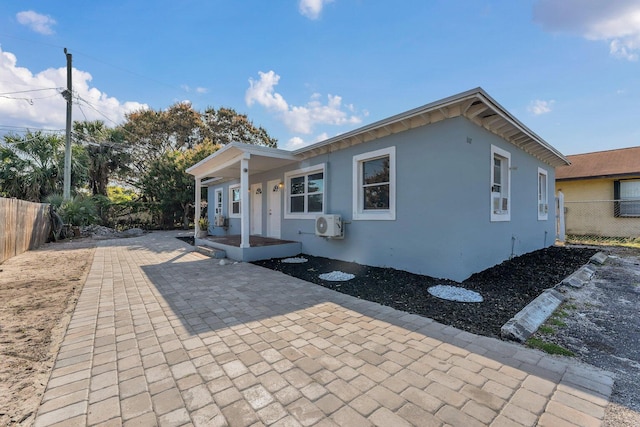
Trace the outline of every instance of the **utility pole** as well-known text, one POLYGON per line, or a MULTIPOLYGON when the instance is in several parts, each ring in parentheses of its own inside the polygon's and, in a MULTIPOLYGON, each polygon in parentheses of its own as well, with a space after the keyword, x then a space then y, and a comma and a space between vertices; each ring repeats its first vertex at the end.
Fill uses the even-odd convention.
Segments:
POLYGON ((67 100, 66 119, 65 157, 63 183, 63 200, 70 200, 71 196, 70 190, 71 186, 71 138, 72 116, 72 57, 71 53, 68 53, 66 48, 63 49, 66 56, 67 70, 67 88, 63 93, 63 97, 67 100))

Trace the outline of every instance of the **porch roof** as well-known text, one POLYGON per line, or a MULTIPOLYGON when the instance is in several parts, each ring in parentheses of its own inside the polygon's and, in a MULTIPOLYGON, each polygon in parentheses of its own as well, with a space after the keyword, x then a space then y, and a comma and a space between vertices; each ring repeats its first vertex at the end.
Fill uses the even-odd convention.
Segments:
POLYGON ((286 165, 294 162, 299 159, 289 151, 243 143, 233 141, 201 161, 190 167, 185 171, 199 179, 215 178, 216 183, 232 179, 236 179, 240 177, 240 161, 247 158, 249 162, 249 175, 259 173, 286 165))

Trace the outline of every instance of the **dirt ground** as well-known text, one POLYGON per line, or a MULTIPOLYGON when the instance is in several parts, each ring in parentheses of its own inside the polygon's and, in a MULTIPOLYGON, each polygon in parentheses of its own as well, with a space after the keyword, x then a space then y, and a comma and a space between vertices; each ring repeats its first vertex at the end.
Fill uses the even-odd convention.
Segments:
POLYGON ((80 240, 46 244, 38 250, 23 253, 0 264, 0 426, 28 425, 32 424, 64 334, 93 258, 95 242, 86 238, 80 240))
POLYGON ((638 310, 640 306, 640 250, 615 247, 599 248, 610 256, 604 265, 599 267, 589 283, 579 289, 571 289, 566 292, 567 300, 536 334, 538 338, 557 344, 572 351, 582 361, 615 373, 616 377, 610 405, 607 407, 604 427, 640 427, 640 395, 638 382, 640 378, 640 316, 638 310))

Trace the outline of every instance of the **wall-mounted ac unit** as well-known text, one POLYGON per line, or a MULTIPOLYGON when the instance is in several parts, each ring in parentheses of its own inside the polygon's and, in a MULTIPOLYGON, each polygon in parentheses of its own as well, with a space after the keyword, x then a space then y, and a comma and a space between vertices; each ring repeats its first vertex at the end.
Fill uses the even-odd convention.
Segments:
POLYGON ((225 225, 225 217, 221 215, 216 215, 214 218, 214 226, 219 227, 224 227, 225 225))
POLYGON ((326 215, 320 215, 316 217, 315 226, 315 232, 317 236, 339 238, 343 238, 344 236, 343 224, 340 215, 328 214, 326 215))

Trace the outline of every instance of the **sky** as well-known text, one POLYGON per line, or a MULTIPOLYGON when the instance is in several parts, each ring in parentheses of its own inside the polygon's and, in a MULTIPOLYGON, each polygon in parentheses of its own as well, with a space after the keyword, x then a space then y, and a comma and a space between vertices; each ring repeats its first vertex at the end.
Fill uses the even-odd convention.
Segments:
POLYGON ((177 102, 190 102, 195 109, 230 107, 249 116, 255 125, 264 127, 283 149, 297 149, 388 117, 479 86, 530 129, 566 155, 636 146, 640 146, 640 0, 404 0, 400 1, 334 0, 220 0, 52 1, 7 0, 0 3, 0 133, 24 133, 26 129, 64 130, 66 103, 61 94, 66 86, 66 58, 63 49, 67 48, 73 59, 73 120, 102 120, 111 127, 123 122, 126 114, 144 108, 165 109, 177 102))

